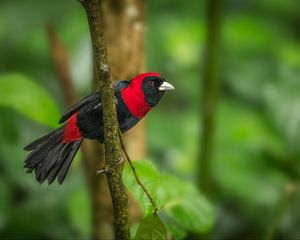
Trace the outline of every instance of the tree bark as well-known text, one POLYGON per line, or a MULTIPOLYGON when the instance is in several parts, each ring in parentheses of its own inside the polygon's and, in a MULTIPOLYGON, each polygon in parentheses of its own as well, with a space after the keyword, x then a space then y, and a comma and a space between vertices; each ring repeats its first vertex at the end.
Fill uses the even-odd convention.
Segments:
POLYGON ((209 194, 211 193, 212 184, 211 173, 211 167, 213 158, 215 126, 215 118, 218 99, 219 65, 220 30, 222 5, 222 0, 211 0, 207 2, 208 6, 207 19, 207 33, 206 52, 204 58, 205 67, 204 65, 203 84, 202 107, 203 116, 202 119, 202 128, 201 149, 198 172, 198 186, 204 193, 209 194))
MULTIPOLYGON (((118 80, 125 79, 129 79, 138 74, 145 71, 145 26, 146 4, 145 0, 121 0, 115 1, 107 0, 103 2, 105 30, 105 37, 107 41, 108 55, 108 60, 111 66, 113 79, 118 80)), ((145 159, 146 154, 145 141, 145 127, 144 120, 142 120, 132 129, 124 135, 125 146, 131 158, 137 160, 145 159)), ((137 223, 142 217, 142 213, 138 204, 133 197, 129 196, 129 217, 130 223, 137 223)))
POLYGON ((105 173, 109 188, 113 205, 114 222, 115 230, 115 237, 118 239, 129 239, 128 207, 128 197, 122 181, 122 167, 119 163, 123 157, 120 141, 118 133, 119 129, 117 118, 116 109, 112 84, 110 69, 107 58, 106 44, 104 36, 104 26, 101 5, 101 1, 95 0, 81 0, 86 12, 89 24, 93 48, 95 68, 99 82, 99 89, 102 102, 102 106, 104 129, 105 145, 104 143, 105 155, 105 173))
MULTIPOLYGON (((116 80, 128 79, 135 75, 144 71, 145 65, 145 13, 145 0, 120 0, 116 1, 106 0, 102 2, 105 29, 104 33, 107 44, 108 56, 108 61, 111 67, 112 78, 116 80)), ((106 179, 103 177, 98 177, 94 180, 92 204, 93 206, 93 237, 96 239, 113 239, 113 229, 112 206, 106 179)), ((134 159, 144 159, 146 154, 145 145, 145 138, 144 121, 142 121, 125 135, 125 143, 129 153, 134 159)), ((129 196, 129 220, 130 224, 136 223, 142 218, 142 214, 138 204, 133 197, 129 196)), ((100 168, 104 163, 104 159, 98 159, 98 165, 93 167, 100 168)))

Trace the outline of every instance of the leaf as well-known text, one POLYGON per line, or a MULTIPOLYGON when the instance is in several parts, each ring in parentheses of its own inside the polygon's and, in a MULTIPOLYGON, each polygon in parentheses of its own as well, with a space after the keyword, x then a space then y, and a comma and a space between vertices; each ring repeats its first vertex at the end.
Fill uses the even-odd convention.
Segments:
POLYGON ((194 232, 207 232, 211 227, 214 221, 214 216, 211 207, 206 205, 209 203, 203 199, 199 195, 198 197, 194 196, 190 196, 183 199, 180 203, 175 205, 169 209, 166 210, 168 215, 172 217, 178 224, 178 225, 187 230, 194 232))
POLYGON ((157 214, 153 214, 144 218, 139 226, 137 231, 136 238, 134 239, 141 240, 163 240, 167 238, 167 232, 165 227, 163 223, 157 214))
MULTIPOLYGON (((215 218, 214 214, 214 210, 210 203, 202 196, 191 182, 184 180, 172 175, 164 173, 160 173, 150 161, 138 161, 134 163, 137 173, 144 184, 153 197, 162 213, 162 218, 167 227, 177 239, 185 235, 188 231, 205 233, 213 226, 215 218)), ((145 215, 153 212, 153 209, 149 200, 138 184, 136 182, 130 168, 127 164, 124 170, 124 183, 141 205, 145 215)))
POLYGON ((39 86, 30 79, 23 75, 19 74, 9 74, 5 75, 0 75, 0 105, 10 107, 23 114, 33 120, 40 123, 51 126, 57 126, 57 121, 59 117, 59 112, 55 103, 47 93, 39 86))
POLYGON ((177 226, 182 228, 188 231, 195 232, 199 232, 203 233, 208 231, 213 225, 215 220, 214 211, 211 205, 196 188, 192 183, 185 181, 173 176, 166 174, 162 174, 162 181, 161 183, 163 188, 167 188, 168 196, 168 201, 164 206, 164 210, 167 216, 174 220, 177 224, 177 226))

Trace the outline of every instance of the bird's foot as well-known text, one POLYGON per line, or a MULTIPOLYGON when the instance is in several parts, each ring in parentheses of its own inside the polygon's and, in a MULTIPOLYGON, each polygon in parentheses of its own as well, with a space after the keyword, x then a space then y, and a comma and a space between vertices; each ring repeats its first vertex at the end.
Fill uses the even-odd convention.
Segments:
POLYGON ((121 157, 118 163, 117 164, 117 165, 121 165, 124 161, 125 160, 124 157, 121 157))
MULTIPOLYGON (((112 169, 106 168, 108 167, 103 167, 102 169, 98 170, 96 170, 96 174, 98 175, 103 174, 108 174, 112 173, 112 169)), ((117 165, 121 165, 124 161, 125 160, 124 157, 121 157, 119 161, 118 163, 117 161, 117 165)))
POLYGON ((98 175, 103 174, 108 174, 112 172, 112 170, 105 167, 102 168, 104 169, 96 170, 96 174, 98 175))

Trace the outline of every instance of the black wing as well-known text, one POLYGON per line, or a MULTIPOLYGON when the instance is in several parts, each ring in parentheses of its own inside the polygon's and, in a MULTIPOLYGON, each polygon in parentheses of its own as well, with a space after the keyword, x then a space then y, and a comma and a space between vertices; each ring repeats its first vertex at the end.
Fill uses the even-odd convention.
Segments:
POLYGON ((126 87, 130 84, 130 81, 128 80, 121 80, 123 81, 119 81, 113 84, 114 91, 116 92, 121 90, 122 89, 126 87))
POLYGON ((97 92, 94 92, 84 98, 70 107, 68 111, 64 113, 59 121, 59 123, 62 123, 66 121, 76 112, 83 106, 89 103, 98 99, 99 99, 100 102, 100 96, 99 91, 95 91, 97 92))
MULTIPOLYGON (((96 91, 87 96, 78 102, 71 106, 67 112, 65 112, 59 121, 59 123, 62 123, 66 121, 76 112, 83 106, 93 101, 99 100, 99 104, 101 102, 100 97, 99 91, 96 91)), ((114 91, 116 92, 126 87, 130 84, 130 81, 126 80, 121 80, 123 81, 119 81, 113 84, 114 91)))

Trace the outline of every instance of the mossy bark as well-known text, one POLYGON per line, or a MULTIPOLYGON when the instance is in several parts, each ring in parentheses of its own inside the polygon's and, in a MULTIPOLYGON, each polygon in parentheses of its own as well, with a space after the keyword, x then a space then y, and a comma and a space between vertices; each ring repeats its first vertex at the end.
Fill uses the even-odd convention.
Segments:
POLYGON ((105 144, 104 148, 105 150, 105 165, 107 181, 109 186, 111 196, 113 205, 114 220, 115 226, 115 235, 116 239, 129 239, 128 208, 128 197, 122 181, 122 166, 120 162, 122 158, 122 153, 120 141, 118 133, 119 129, 117 118, 116 109, 111 77, 110 68, 107 59, 107 55, 106 44, 104 36, 104 28, 102 11, 101 6, 101 1, 95 0, 80 0, 85 9, 87 14, 90 30, 94 56, 94 60, 98 81, 99 79, 99 88, 102 101, 105 144))
MULTIPOLYGON (((102 8, 105 26, 104 33, 107 45, 108 56, 108 61, 111 68, 111 73, 113 80, 117 80, 130 79, 134 76, 145 71, 145 32, 146 0, 104 0, 102 4, 102 8)), ((141 120, 138 124, 123 135, 126 149, 130 157, 134 160, 140 160, 145 159, 146 154, 145 133, 145 121, 141 120)), ((140 222, 143 216, 141 209, 137 201, 129 194, 129 198, 128 202, 129 206, 129 224, 131 225, 140 222)), ((103 224, 107 226, 107 216, 98 224, 103 224)), ((109 209, 103 209, 99 214, 106 214, 109 209)), ((103 191, 107 191, 103 187, 99 193, 99 194, 103 195, 103 191)), ((110 203, 110 199, 106 199, 110 203)))

